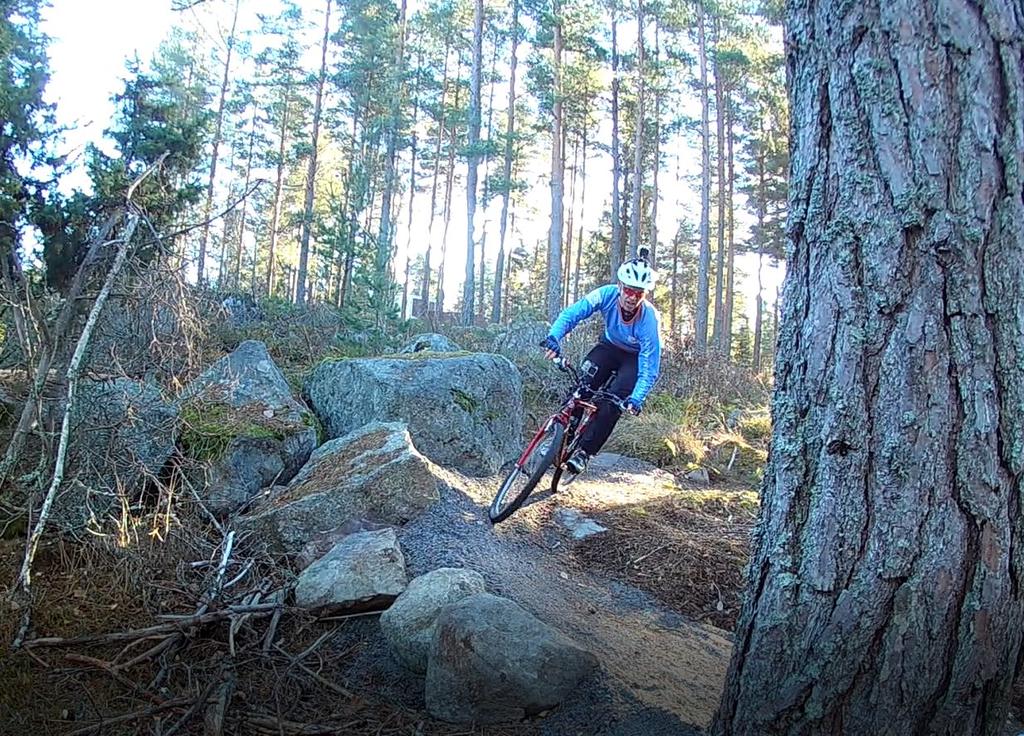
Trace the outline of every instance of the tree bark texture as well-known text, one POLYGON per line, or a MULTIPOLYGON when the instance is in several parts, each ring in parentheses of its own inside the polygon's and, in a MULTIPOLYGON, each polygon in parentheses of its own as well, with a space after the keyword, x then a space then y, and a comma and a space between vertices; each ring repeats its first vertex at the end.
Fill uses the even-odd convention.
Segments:
POLYGON ((773 404, 774 430, 747 590, 725 694, 712 732, 734 736, 773 734, 1001 734, 1024 629, 1021 482, 1024 466, 1024 90, 1024 15, 1019 2, 793 1, 788 5, 787 50, 793 127, 787 261, 773 404))

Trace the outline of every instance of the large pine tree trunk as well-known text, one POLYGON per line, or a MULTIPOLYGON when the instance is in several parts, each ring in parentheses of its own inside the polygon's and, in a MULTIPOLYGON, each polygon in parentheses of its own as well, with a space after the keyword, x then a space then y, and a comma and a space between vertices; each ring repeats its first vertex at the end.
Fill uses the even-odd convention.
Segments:
POLYGON ((701 100, 701 132, 702 168, 700 232, 700 245, 698 267, 697 302, 695 312, 695 346, 698 352, 706 352, 707 340, 709 295, 710 247, 709 220, 710 212, 710 154, 709 131, 709 98, 707 79, 707 55, 705 25, 705 12, 703 0, 697 0, 698 16, 697 21, 701 100))
POLYGON ((317 81, 312 126, 310 158, 307 171, 300 241, 299 260, 295 296, 295 303, 302 306, 306 301, 307 277, 309 254, 309 247, 312 227, 317 159, 322 110, 324 88, 326 80, 326 58, 329 39, 330 17, 332 0, 327 0, 326 6, 324 32, 321 53, 321 66, 317 81))
POLYGON ((552 147, 550 188, 551 192, 551 209, 548 254, 548 271, 546 313, 550 320, 554 320, 561 309, 561 277, 562 259, 561 255, 563 222, 564 153, 562 143, 562 95, 561 82, 562 42, 562 23, 559 0, 554 0, 553 12, 554 16, 553 82, 554 107, 551 124, 552 147))
POLYGON ((506 133, 503 173, 503 191, 499 230, 499 251, 496 263, 492 313, 492 322, 499 323, 502 317, 502 307, 503 270, 505 263, 505 247, 512 177, 513 141, 515 126, 515 110, 516 96, 515 89, 519 35, 518 13, 519 9, 518 0, 512 0, 512 37, 506 133))
POLYGON ((773 405, 774 430, 749 578, 727 686, 713 732, 733 736, 776 734, 1001 734, 1024 629, 1024 547, 1021 498, 1024 457, 1024 252, 1024 20, 1019 3, 921 3, 904 0, 795 0, 788 5, 787 47, 793 129, 786 276, 773 405))

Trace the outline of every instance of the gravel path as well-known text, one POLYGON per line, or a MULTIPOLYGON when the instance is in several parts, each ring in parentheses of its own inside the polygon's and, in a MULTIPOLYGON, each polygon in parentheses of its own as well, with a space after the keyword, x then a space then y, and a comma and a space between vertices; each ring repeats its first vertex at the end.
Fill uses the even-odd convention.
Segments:
MULTIPOLYGON (((411 577, 444 566, 472 568, 483 575, 491 592, 510 598, 596 655, 602 664, 600 672, 579 687, 568 701, 544 718, 535 720, 531 732, 542 734, 604 734, 622 736, 657 734, 696 736, 709 723, 720 696, 731 647, 727 632, 690 622, 659 605, 643 592, 581 569, 569 554, 570 536, 550 518, 557 507, 584 508, 625 504, 669 493, 672 478, 638 462, 610 455, 593 465, 584 478, 555 496, 541 491, 508 521, 492 529, 485 510, 499 479, 473 479, 445 472, 447 483, 441 502, 402 529, 399 535, 411 577)), ((359 646, 346 675, 350 685, 373 687, 408 707, 422 708, 422 684, 390 661, 373 618, 351 628, 346 637, 359 646)))

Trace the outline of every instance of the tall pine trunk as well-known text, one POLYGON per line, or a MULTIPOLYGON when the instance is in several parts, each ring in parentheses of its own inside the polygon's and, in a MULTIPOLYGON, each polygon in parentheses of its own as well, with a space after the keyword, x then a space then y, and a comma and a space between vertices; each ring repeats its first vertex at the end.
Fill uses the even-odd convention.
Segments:
MULTIPOLYGON (((656 90, 655 95, 652 177, 652 190, 650 206, 650 236, 648 244, 650 251, 650 262, 653 267, 657 267, 658 231, 657 224, 659 191, 658 190, 658 177, 661 153, 660 148, 661 122, 660 118, 662 95, 656 90)), ((655 37, 655 68, 659 68, 660 46, 658 17, 656 14, 654 23, 655 37)))
MULTIPOLYGON (((250 132, 244 180, 243 184, 241 208, 239 219, 238 245, 237 249, 233 275, 234 289, 240 289, 240 282, 242 263, 242 254, 246 230, 247 208, 251 178, 255 141, 257 109, 254 104, 250 128, 250 132)), ((253 257, 254 262, 253 273, 255 273, 255 264, 256 254, 254 248, 253 257)), ((255 291, 255 281, 253 279, 252 290, 255 291)))
POLYGON ((716 257, 714 311, 712 338, 713 350, 724 355, 724 328, 725 318, 723 285, 726 259, 725 228, 726 185, 725 178, 725 125, 724 82, 719 62, 721 37, 720 22, 715 21, 716 41, 712 65, 715 83, 716 129, 717 193, 717 234, 716 257))
POLYGON ((478 174, 479 156, 478 151, 481 122, 481 97, 483 14, 483 0, 474 0, 474 16, 468 133, 467 146, 469 150, 467 169, 467 244, 462 311, 462 323, 470 326, 473 322, 475 311, 475 261, 474 257, 475 243, 474 221, 477 203, 478 174))
MULTIPOLYGON (((494 94, 496 83, 497 59, 500 45, 496 40, 493 45, 490 69, 490 75, 486 132, 488 143, 487 152, 484 158, 484 202, 488 202, 490 191, 488 185, 490 173, 491 151, 490 143, 493 139, 493 126, 494 94)), ((482 324, 486 319, 486 293, 485 280, 487 228, 488 223, 485 217, 481 236, 479 262, 479 289, 477 309, 477 318, 482 324)))
POLYGON ((436 206, 441 150, 445 128, 445 107, 448 85, 448 74, 450 50, 450 43, 446 39, 445 54, 445 59, 443 71, 437 135, 435 142, 434 159, 434 170, 432 180, 430 214, 427 233, 427 244, 424 263, 423 280, 421 286, 421 293, 422 309, 426 312, 430 312, 431 256, 433 227, 436 215, 436 206))
MULTIPOLYGON (((443 314, 445 297, 444 283, 447 249, 447 239, 451 218, 451 204, 454 180, 457 136, 457 120, 452 120, 451 125, 449 139, 445 194, 441 257, 438 272, 436 307, 438 314, 443 314)), ((460 52, 455 84, 454 109, 458 109, 461 87, 462 56, 460 52)))
POLYGON ((398 22, 399 26, 399 41, 395 55, 392 83, 390 90, 392 97, 386 133, 387 148, 385 156, 385 169, 380 222, 376 253, 376 274, 381 286, 388 277, 388 265, 391 261, 393 233, 392 202, 397 185, 397 166, 399 133, 402 106, 405 92, 405 52, 407 28, 407 0, 401 0, 398 22))
POLYGON ((326 60, 329 37, 330 19, 332 0, 327 0, 326 6, 324 32, 321 53, 321 66, 317 81, 312 126, 310 158, 307 171, 299 255, 299 261, 295 294, 295 304, 304 305, 306 301, 307 277, 310 239, 312 226, 320 125, 321 121, 324 88, 326 80, 326 60))
POLYGON ((637 257, 640 236, 642 187, 644 178, 642 166, 643 158, 644 106, 644 15, 643 0, 637 0, 637 57, 636 74, 637 96, 634 124, 633 159, 633 173, 629 245, 631 258, 637 257))
MULTIPOLYGON (((201 285, 206 282, 205 263, 209 234, 213 195, 216 178, 219 146, 221 142, 224 113, 230 77, 230 69, 234 46, 239 7, 242 0, 235 0, 231 29, 228 36, 225 61, 218 101, 218 105, 211 156, 210 169, 203 212, 203 225, 201 230, 197 264, 197 282, 201 285)), ((218 279, 222 278, 222 274, 218 274, 218 279)))
POLYGON ((551 127, 552 148, 551 153, 551 175, 550 179, 551 205, 548 257, 548 268, 546 314, 549 319, 553 321, 561 309, 561 274, 562 261, 561 256, 563 220, 564 153, 562 145, 563 106, 562 95, 562 48, 563 42, 560 0, 554 0, 553 96, 554 100, 551 127))
POLYGON ((707 78, 707 52, 705 28, 705 11, 703 0, 697 0, 698 15, 697 22, 701 104, 701 163, 702 173, 701 194, 700 245, 698 267, 697 300, 695 312, 695 348, 700 353, 707 351, 707 340, 709 296, 710 246, 709 219, 710 215, 710 183, 709 98, 707 78))
MULTIPOLYGON (((757 145, 756 159, 757 173, 757 238, 758 260, 757 280, 758 286, 756 301, 753 353, 753 365, 755 372, 760 372, 762 365, 763 321, 764 303, 763 269, 765 233, 764 232, 767 201, 765 160, 766 152, 765 145, 757 145)), ((763 116, 759 122, 761 134, 760 141, 765 141, 763 116)))
POLYGON ((581 175, 582 179, 580 209, 580 222, 578 232, 577 251, 574 272, 574 282, 571 302, 575 303, 579 298, 579 294, 584 226, 586 219, 586 212, 585 208, 586 198, 586 185, 587 181, 586 174, 588 139, 588 128, 584 125, 582 145, 582 170, 581 175))
POLYGON ((618 76, 619 62, 617 39, 618 13, 617 0, 612 0, 612 111, 612 140, 611 144, 612 160, 612 232, 610 260, 610 278, 615 280, 618 268, 624 259, 622 237, 620 192, 621 164, 619 122, 619 92, 620 84, 618 76))
POLYGON ((921 3, 904 0, 795 0, 787 5, 787 47, 792 119, 787 265, 775 375, 771 452, 727 686, 713 731, 732 736, 847 734, 1003 734, 1024 628, 1024 518, 1020 499, 1024 459, 1024 265, 1024 74, 1024 18, 1014 4, 921 3))
POLYGON ((283 201, 283 190, 285 163, 285 154, 291 93, 290 88, 283 90, 284 102, 279 137, 278 153, 276 165, 275 187, 269 236, 268 257, 266 276, 266 296, 272 296, 275 287, 277 247, 281 212, 283 201))
POLYGON ((505 148, 504 156, 502 206, 499 229, 499 251, 496 265, 492 312, 492 322, 499 323, 502 318, 502 307, 503 271, 506 256, 505 247, 511 188, 514 145, 516 95, 515 90, 519 36, 518 15, 519 9, 518 0, 512 0, 512 38, 505 148))
POLYGON ((418 51, 416 66, 416 82, 414 88, 410 148, 410 174, 407 228, 405 245, 406 261, 403 284, 402 317, 405 318, 409 316, 408 307, 410 288, 411 248, 412 242, 414 205, 416 189, 416 165, 418 149, 417 124, 418 120, 420 69, 422 61, 421 55, 418 51))
POLYGON ((727 360, 731 360, 732 352, 732 334, 734 311, 735 287, 735 258, 733 197, 734 185, 734 161, 733 154, 734 134, 733 127, 734 121, 730 94, 726 92, 726 108, 727 122, 726 126, 727 146, 727 189, 726 206, 727 228, 726 237, 727 253, 723 332, 722 336, 723 354, 727 360))

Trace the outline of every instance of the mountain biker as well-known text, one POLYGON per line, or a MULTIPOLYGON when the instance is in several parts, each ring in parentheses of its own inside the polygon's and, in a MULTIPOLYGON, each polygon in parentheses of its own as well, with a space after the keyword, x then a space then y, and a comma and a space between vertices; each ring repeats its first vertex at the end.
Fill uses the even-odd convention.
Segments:
MULTIPOLYGON (((587 355, 583 365, 585 374, 589 375, 589 386, 596 390, 606 382, 614 370, 615 376, 607 390, 619 397, 624 397, 626 409, 634 416, 640 413, 645 399, 659 375, 661 349, 658 311, 644 298, 654 285, 655 275, 646 259, 648 249, 641 248, 638 257, 623 263, 617 271, 617 282, 599 287, 562 311, 549 330, 549 334, 541 344, 546 358, 553 359, 561 355, 560 341, 578 324, 598 311, 602 313, 605 325, 604 335, 587 355)), ((596 454, 608 439, 621 414, 620 408, 609 401, 600 401, 597 413, 581 438, 580 448, 567 462, 568 469, 577 475, 585 469, 590 457, 596 454)))

